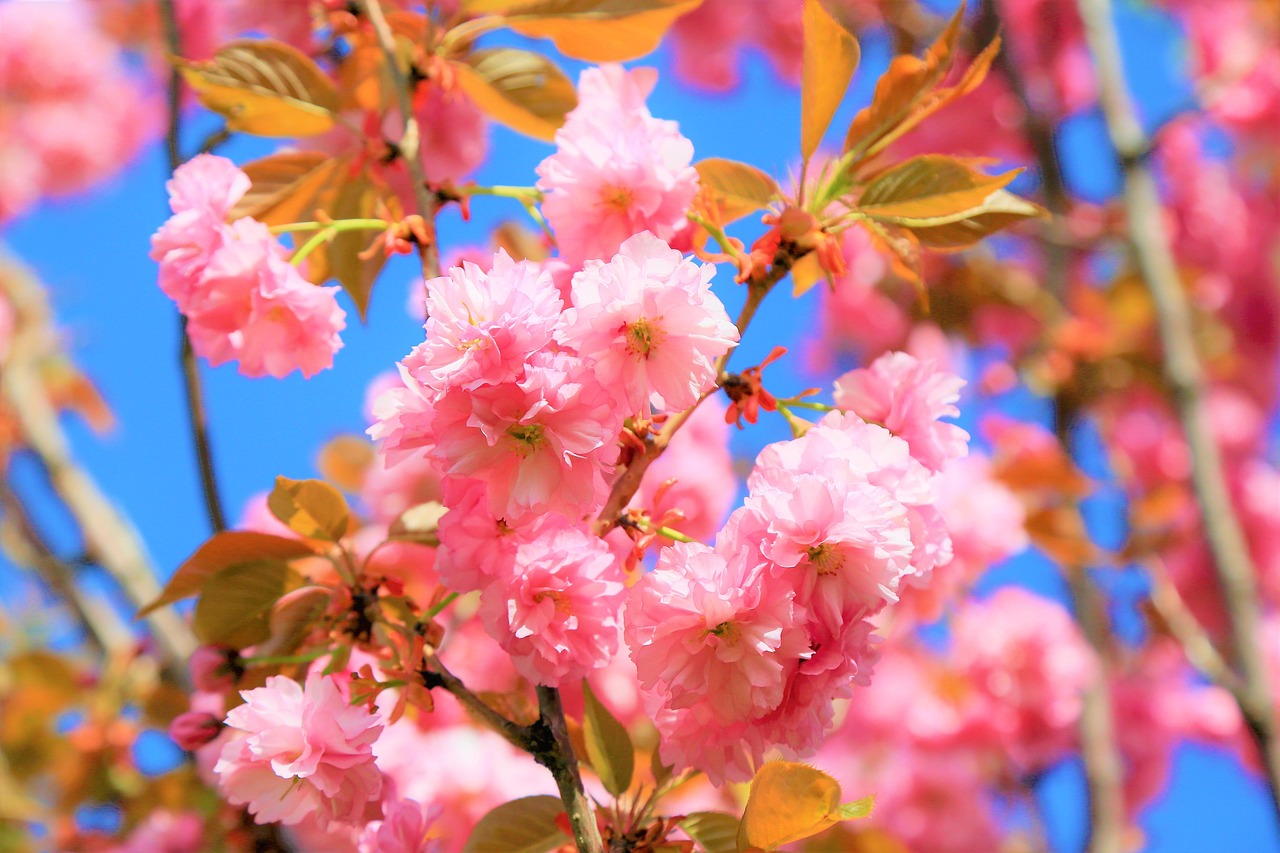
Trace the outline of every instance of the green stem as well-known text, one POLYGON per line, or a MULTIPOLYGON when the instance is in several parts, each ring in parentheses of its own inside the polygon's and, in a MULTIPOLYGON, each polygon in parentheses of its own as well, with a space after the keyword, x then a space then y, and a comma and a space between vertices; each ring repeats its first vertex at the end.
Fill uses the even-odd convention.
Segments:
MULTIPOLYGON (((320 229, 311 238, 295 251, 289 262, 297 267, 314 250, 340 233, 358 230, 385 230, 391 225, 387 221, 379 219, 350 219, 348 220, 338 220, 328 223, 297 223, 302 225, 311 224, 319 225, 320 229)), ((303 231, 312 229, 286 227, 290 230, 303 231)))
POLYGON ((452 592, 447 595, 439 602, 428 610, 425 614, 425 619, 431 619, 435 617, 457 599, 461 595, 457 592, 452 592))

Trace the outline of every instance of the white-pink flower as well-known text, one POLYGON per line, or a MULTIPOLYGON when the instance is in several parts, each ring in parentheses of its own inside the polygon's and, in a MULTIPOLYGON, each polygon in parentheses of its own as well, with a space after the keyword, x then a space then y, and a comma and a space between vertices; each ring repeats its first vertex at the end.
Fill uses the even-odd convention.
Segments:
POLYGON ((665 707, 678 710, 703 701, 723 721, 743 720, 772 709, 780 703, 787 672, 811 652, 803 627, 803 611, 798 612, 788 589, 773 583, 741 552, 727 557, 705 545, 678 543, 661 550, 656 570, 644 576, 630 592, 626 613, 626 636, 643 690, 662 694, 665 707))
POLYGON ((586 260, 612 257, 626 238, 645 230, 669 241, 687 224, 686 212, 698 189, 698 175, 692 164, 693 145, 680 134, 677 122, 654 119, 644 102, 658 79, 654 68, 626 70, 616 64, 585 69, 579 83, 579 103, 556 134, 557 151, 538 166, 538 188, 545 193, 542 210, 555 232, 561 256, 576 267, 586 260))
POLYGON ((626 239, 610 262, 591 261, 572 279, 573 308, 566 312, 557 340, 588 358, 603 385, 612 389, 630 413, 645 412, 650 404, 660 411, 678 411, 693 405, 702 394, 715 387, 715 360, 737 344, 740 335, 717 297, 709 289, 715 266, 698 264, 685 258, 647 230, 626 239))
POLYGON ((517 546, 512 574, 496 577, 482 593, 480 614, 487 630, 511 656, 518 671, 533 682, 555 687, 580 678, 590 671, 605 666, 617 650, 620 630, 619 614, 626 589, 615 557, 604 541, 560 519, 560 523, 517 546))
POLYGON ((609 395, 581 360, 565 354, 538 353, 520 381, 449 391, 438 401, 433 425, 436 457, 446 475, 485 480, 488 488, 489 513, 514 525, 550 511, 576 517, 598 509, 607 495, 606 474, 611 471, 617 455, 616 438, 622 423, 609 395))
POLYGON ((452 387, 473 387, 481 382, 494 384, 518 378, 528 358, 549 344, 562 312, 561 296, 549 274, 530 261, 515 262, 501 249, 494 257, 488 273, 469 261, 450 269, 446 275, 427 282, 426 341, 416 349, 408 365, 417 379, 440 394, 452 387))
POLYGON ((968 434, 957 425, 940 421, 941 417, 956 417, 960 413, 955 403, 965 382, 957 376, 938 370, 932 361, 921 362, 906 352, 891 352, 880 356, 867 368, 850 371, 836 380, 834 397, 837 407, 854 412, 867 421, 881 424, 908 443, 912 455, 933 471, 941 470, 947 460, 964 456, 967 450, 968 434))
POLYGON ((226 725, 239 732, 224 745, 215 769, 222 790, 232 804, 246 804, 259 823, 279 822, 292 826, 311 816, 323 826, 331 821, 352 822, 360 821, 367 804, 379 798, 383 778, 374 763, 372 747, 383 726, 363 705, 351 705, 332 677, 312 674, 303 686, 285 676, 271 676, 263 687, 241 692, 246 702, 227 713, 226 725))

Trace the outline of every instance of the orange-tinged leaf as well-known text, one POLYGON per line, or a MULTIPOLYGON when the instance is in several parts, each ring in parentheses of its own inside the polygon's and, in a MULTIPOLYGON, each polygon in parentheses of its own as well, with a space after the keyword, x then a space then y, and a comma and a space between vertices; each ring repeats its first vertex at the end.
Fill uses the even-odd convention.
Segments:
POLYGON ((338 79, 343 108, 379 112, 391 105, 394 97, 393 83, 383 50, 371 33, 358 33, 351 36, 351 49, 343 59, 338 69, 338 79))
POLYGON ((703 853, 738 853, 737 838, 740 821, 733 814, 705 811, 689 813, 679 823, 680 828, 694 840, 703 853))
POLYGON ((339 95, 332 81, 314 61, 292 46, 273 40, 245 39, 223 45, 208 61, 194 62, 175 58, 175 63, 204 106, 224 116, 229 129, 268 137, 294 137, 320 134, 332 129, 340 103, 339 95))
POLYGON ((265 657, 288 655, 295 651, 332 600, 333 592, 329 588, 321 586, 304 586, 286 593, 273 604, 267 617, 269 636, 255 649, 255 657, 265 657))
POLYGON ((924 155, 911 158, 875 176, 866 186, 857 204, 858 211, 878 219, 899 222, 903 220, 926 220, 950 217, 979 209, 989 196, 1012 181, 1021 170, 1012 170, 996 176, 987 175, 973 168, 963 160, 943 155, 924 155))
POLYGON ((802 763, 775 761, 764 764, 757 772, 753 780, 738 835, 739 847, 772 851, 785 844, 814 835, 845 819, 864 816, 870 812, 869 800, 841 806, 839 783, 830 775, 802 763))
POLYGON ((854 36, 832 17, 819 0, 804 0, 802 16, 804 38, 801 99, 802 108, 801 149, 803 159, 808 160, 816 150, 845 94, 860 57, 859 45, 854 36))
POLYGON ((471 5, 497 7, 491 11, 508 10, 507 22, 511 29, 526 36, 551 39, 562 53, 569 57, 596 63, 625 61, 643 56, 653 51, 676 19, 696 8, 703 0, 537 0, 537 2, 475 3, 471 5))
POLYGON ((702 188, 709 189, 720 206, 720 224, 727 224, 757 210, 763 209, 780 196, 781 191, 776 181, 765 172, 749 164, 722 158, 708 158, 695 164, 702 188))
POLYGON ((577 105, 577 95, 572 82, 551 60, 537 53, 510 48, 473 50, 464 60, 452 62, 459 86, 484 112, 501 123, 519 132, 535 138, 550 141, 564 121, 566 114, 577 105))
POLYGON ((1049 215, 1046 210, 1002 189, 989 196, 977 210, 969 212, 963 219, 934 225, 930 223, 913 224, 909 228, 923 246, 935 251, 951 251, 962 250, 1007 227, 1030 218, 1043 218, 1049 215))
POLYGON ((1045 507, 1031 512, 1026 517, 1025 528, 1033 544, 1054 561, 1068 568, 1076 568, 1092 565, 1100 561, 1100 553, 1088 534, 1083 517, 1078 509, 1071 505, 1045 507))
POLYGON ((270 637, 269 611, 300 577, 286 563, 279 560, 256 560, 231 566, 217 573, 204 584, 194 612, 192 627, 200 643, 223 645, 239 649, 262 642, 270 637))
POLYGON ((792 292, 794 297, 800 297, 826 278, 826 274, 821 265, 816 252, 809 252, 794 263, 790 271, 793 283, 792 292))
POLYGON ((213 535, 179 566, 158 598, 140 610, 137 616, 142 617, 158 608, 198 593, 209 579, 222 570, 237 564, 266 559, 286 561, 314 555, 315 551, 312 546, 301 540, 252 531, 223 531, 213 535))
POLYGON ((363 485, 365 474, 376 458, 376 454, 372 442, 362 435, 344 434, 335 437, 322 446, 317 459, 317 468, 325 478, 349 493, 359 491, 363 485))
POLYGON ((440 520, 447 511, 439 501, 429 501, 411 507, 403 512, 391 525, 388 532, 388 539, 435 546, 439 544, 437 533, 440 520))
MULTIPOLYGON (((307 277, 317 284, 334 277, 351 298, 362 321, 366 319, 372 288, 387 259, 386 253, 379 248, 371 253, 365 253, 376 234, 368 231, 344 231, 335 235, 324 247, 323 255, 315 254, 308 257, 307 277), (323 257, 323 263, 314 263, 313 260, 323 257)), ((373 218, 386 208, 389 202, 363 171, 354 177, 341 183, 327 212, 334 219, 373 218)))
POLYGON ((336 158, 318 151, 294 151, 278 153, 246 164, 242 167, 251 180, 251 188, 229 213, 230 220, 250 216, 272 226, 312 220, 317 209, 328 207, 338 178, 344 173, 348 163, 347 158, 336 158))
POLYGON ((351 522, 348 506, 342 495, 332 486, 320 480, 294 480, 278 475, 275 486, 267 499, 268 508, 275 517, 295 532, 307 538, 329 541, 337 541, 347 534, 351 522))
POLYGON ((617 798, 630 787, 634 769, 634 748, 627 730, 596 697, 588 682, 583 680, 584 701, 583 736, 588 758, 606 790, 617 798))

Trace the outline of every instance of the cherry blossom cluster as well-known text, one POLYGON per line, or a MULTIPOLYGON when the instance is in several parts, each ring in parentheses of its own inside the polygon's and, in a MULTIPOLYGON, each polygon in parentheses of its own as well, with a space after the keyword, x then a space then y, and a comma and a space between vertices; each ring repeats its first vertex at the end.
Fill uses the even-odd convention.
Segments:
POLYGON ((160 263, 159 284, 187 319, 187 331, 196 352, 216 365, 236 360, 243 375, 283 377, 298 369, 307 378, 332 365, 333 355, 342 345, 338 334, 345 326, 345 314, 336 301, 337 287, 312 286, 288 260, 286 251, 266 225, 246 216, 227 224, 229 213, 251 186, 247 175, 226 158, 201 154, 178 169, 168 185, 172 215, 152 237, 152 257, 160 263))

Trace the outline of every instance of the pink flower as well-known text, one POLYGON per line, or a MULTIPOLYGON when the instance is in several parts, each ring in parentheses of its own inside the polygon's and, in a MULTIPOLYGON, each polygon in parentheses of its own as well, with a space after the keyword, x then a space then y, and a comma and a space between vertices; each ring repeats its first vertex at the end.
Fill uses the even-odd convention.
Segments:
POLYGON ((215 768, 222 790, 232 804, 246 804, 259 823, 279 822, 290 826, 312 816, 323 826, 331 821, 357 822, 368 804, 379 797, 382 781, 371 750, 383 725, 361 705, 351 705, 331 676, 310 675, 304 686, 284 676, 271 676, 264 687, 241 692, 246 702, 228 712, 226 723, 241 734, 225 744, 215 768))
POLYGON ((694 404, 700 396, 715 387, 715 359, 736 345, 739 335, 718 298, 709 290, 714 267, 689 261, 647 230, 626 239, 610 262, 590 261, 573 279, 573 308, 566 312, 557 340, 588 358, 603 386, 613 389, 630 413, 646 413, 650 404, 660 411, 680 411, 694 404))
POLYGON ((427 303, 426 340, 407 361, 415 378, 440 394, 453 387, 471 388, 481 382, 495 384, 518 378, 527 360, 550 343, 562 309, 561 297, 550 276, 528 261, 515 262, 501 249, 494 257, 488 273, 469 261, 450 269, 446 275, 427 282, 427 303))
POLYGON ((283 256, 283 250, 264 224, 245 218, 230 226, 230 238, 213 253, 185 312, 190 320, 188 329, 195 351, 215 365, 238 359, 241 374, 254 377, 269 375, 280 379, 298 368, 308 378, 332 365, 333 355, 342 345, 338 334, 345 326, 345 314, 336 302, 337 287, 320 287, 310 284, 283 256))
POLYGON ((914 456, 934 472, 940 470, 947 460, 963 456, 967 449, 968 433, 953 424, 939 422, 940 417, 958 417, 959 411, 954 404, 964 383, 959 377, 937 371, 932 362, 920 362, 906 352, 882 354, 869 368, 850 371, 835 381, 835 402, 838 407, 854 412, 867 421, 881 424, 908 443, 914 456))
POLYGON ((520 674, 539 684, 558 686, 583 677, 587 672, 605 666, 619 647, 619 615, 625 591, 615 557, 603 541, 563 521, 559 526, 517 546, 513 575, 495 578, 482 593, 480 614, 487 631, 509 652, 520 674))
POLYGON ((677 543, 661 550, 656 570, 644 576, 631 591, 626 612, 626 636, 643 690, 662 694, 664 706, 677 711, 698 702, 706 703, 719 718, 728 721, 742 720, 773 709, 780 703, 787 670, 811 653, 806 634, 799 625, 791 594, 783 587, 772 586, 747 560, 746 552, 727 558, 706 545, 677 543))
POLYGON ((441 848, 438 840, 428 837, 433 829, 433 824, 441 811, 439 806, 428 807, 412 799, 401 799, 383 806, 384 815, 382 820, 370 822, 362 831, 359 841, 359 853, 437 853, 441 848))
POLYGON ((520 381, 448 391, 438 402, 433 426, 436 458, 447 475, 482 479, 487 483, 489 512, 513 525, 549 511, 575 517, 596 510, 606 497, 606 476, 616 459, 615 440, 621 424, 607 392, 580 360, 567 355, 539 354, 520 381))
POLYGON ((191 811, 174 811, 164 808, 156 808, 148 813, 144 821, 138 825, 120 845, 107 848, 108 853, 195 853, 207 849, 207 840, 204 820, 198 813, 191 811))
POLYGON ((586 260, 612 257, 627 238, 646 230, 668 241, 687 224, 685 214, 698 189, 697 172, 692 167, 693 148, 674 122, 654 119, 644 104, 658 77, 653 69, 624 70, 621 66, 607 65, 583 71, 579 85, 579 103, 556 134, 557 151, 538 166, 538 188, 544 192, 543 212, 555 231, 561 256, 576 267, 586 260))
POLYGON ((371 410, 373 423, 366 432, 378 443, 381 460, 374 463, 392 467, 410 456, 422 457, 434 447, 431 441, 432 427, 435 417, 435 394, 412 376, 403 363, 398 366, 400 382, 382 390, 372 401, 371 410))
POLYGON ((226 219, 231 209, 250 188, 250 178, 229 159, 203 153, 179 167, 167 184, 173 216, 153 235, 151 257, 160 262, 159 284, 163 292, 175 301, 183 314, 193 310, 204 289, 201 277, 212 256, 228 239, 226 219))

